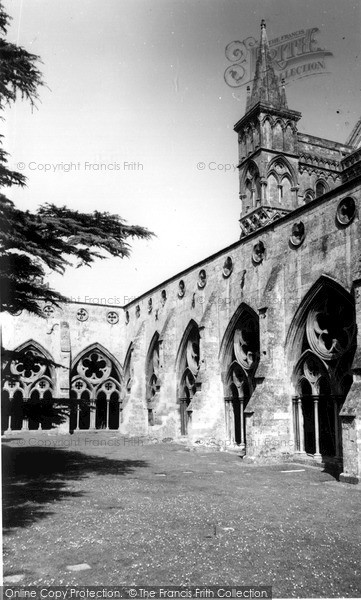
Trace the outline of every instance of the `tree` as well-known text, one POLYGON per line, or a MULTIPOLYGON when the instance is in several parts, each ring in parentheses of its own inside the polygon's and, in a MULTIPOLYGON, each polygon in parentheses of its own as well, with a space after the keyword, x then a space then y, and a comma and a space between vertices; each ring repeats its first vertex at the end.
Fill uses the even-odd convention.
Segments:
MULTIPOLYGON (((47 285, 46 280, 47 270, 63 273, 69 265, 76 261, 78 266, 89 266, 97 259, 103 259, 109 256, 124 258, 130 255, 131 247, 128 240, 133 238, 148 239, 154 235, 144 227, 129 225, 118 215, 105 212, 82 213, 64 206, 58 207, 52 204, 46 204, 34 212, 18 210, 12 201, 7 198, 3 190, 12 186, 26 186, 26 179, 22 174, 8 168, 8 153, 0 146, 0 245, 0 269, 1 311, 12 313, 25 309, 29 312, 43 317, 40 303, 44 301, 55 304, 67 300, 64 296, 47 285)), ((33 108, 38 98, 38 90, 44 83, 38 65, 40 58, 22 48, 1 38, 0 43, 0 110, 11 104, 19 97, 28 101, 33 108)), ((5 366, 5 377, 12 377, 9 368, 11 361, 30 360, 29 356, 25 357, 20 353, 2 349, 2 359, 5 366)), ((0 29, 6 37, 10 19, 0 1, 0 29)), ((48 362, 44 359, 36 357, 37 361, 48 362)), ((1 144, 4 136, 0 136, 1 144)))
MULTIPOLYGON (((2 302, 1 307, 2 311, 15 312, 25 309, 34 314, 42 315, 39 306, 41 300, 56 303, 67 299, 55 290, 49 288, 45 280, 47 268, 63 274, 74 258, 77 262, 77 266, 91 265, 95 259, 105 259, 107 254, 116 257, 129 257, 131 248, 128 239, 135 238, 149 239, 154 234, 143 227, 128 225, 119 215, 96 211, 90 214, 82 213, 65 207, 58 207, 52 204, 46 204, 34 212, 18 210, 13 203, 1 192, 0 197, 0 285, 2 292, 2 302)), ((29 101, 33 107, 38 97, 38 88, 44 85, 41 74, 37 67, 40 58, 24 49, 2 39, 0 43, 0 69, 1 73, 0 94, 0 108, 13 103, 18 96, 29 101)), ((1 147, 0 152, 0 188, 26 185, 26 179, 22 174, 8 169, 7 154, 1 147)), ((0 1, 0 28, 5 36, 10 20, 0 1)))

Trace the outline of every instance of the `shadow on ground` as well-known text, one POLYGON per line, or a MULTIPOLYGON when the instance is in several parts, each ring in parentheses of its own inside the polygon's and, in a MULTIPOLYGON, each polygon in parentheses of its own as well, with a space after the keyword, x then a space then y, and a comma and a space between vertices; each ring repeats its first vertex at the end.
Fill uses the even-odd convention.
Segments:
POLYGON ((71 490, 71 481, 87 477, 91 474, 120 476, 132 473, 136 468, 148 466, 147 462, 140 460, 117 460, 99 456, 90 456, 79 452, 53 448, 25 447, 24 448, 8 446, 4 443, 2 447, 3 495, 3 525, 5 533, 16 527, 25 527, 53 513, 50 507, 51 503, 70 498, 82 497, 84 493, 71 490))

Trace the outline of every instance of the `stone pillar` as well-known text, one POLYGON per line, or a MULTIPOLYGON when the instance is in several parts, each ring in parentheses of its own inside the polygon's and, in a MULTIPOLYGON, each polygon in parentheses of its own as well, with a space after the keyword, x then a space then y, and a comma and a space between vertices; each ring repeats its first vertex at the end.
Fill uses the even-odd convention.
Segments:
POLYGON ((299 450, 301 453, 305 453, 304 431, 303 423, 302 406, 302 402, 301 398, 298 398, 297 403, 297 409, 299 433, 299 450))
POLYGON ((69 431, 70 423, 70 412, 71 408, 70 399, 70 378, 71 356, 70 329, 68 321, 60 321, 60 336, 60 362, 64 368, 57 369, 57 396, 61 402, 62 398, 69 409, 69 415, 67 421, 57 426, 57 430, 64 432, 69 431))
POLYGON ((321 459, 320 449, 319 442, 319 422, 318 401, 318 397, 314 397, 314 417, 315 439, 315 451, 314 458, 319 459, 321 459))
POLYGON ((123 406, 122 402, 119 402, 118 405, 119 414, 118 427, 118 431, 120 428, 122 423, 123 417, 123 406))
POLYGON ((295 444, 294 449, 295 453, 300 451, 300 432, 298 418, 298 411, 297 398, 292 398, 293 408, 294 430, 294 438, 295 444))
POLYGON ((336 458, 340 457, 340 445, 339 424, 339 420, 338 397, 337 397, 335 398, 334 399, 334 409, 335 431, 335 454, 336 458))
POLYGON ((77 401, 76 412, 76 426, 74 430, 74 431, 78 431, 79 430, 79 426, 80 408, 79 404, 77 401))
POLYGON ((239 400, 240 408, 240 429, 241 427, 240 436, 240 442, 241 446, 245 446, 245 435, 244 428, 245 430, 244 417, 244 400, 242 396, 239 400))
POLYGON ((110 400, 108 399, 106 399, 106 425, 105 430, 108 431, 109 429, 109 404, 110 400))
POLYGON ((340 415, 342 431, 343 473, 340 474, 340 481, 351 483, 360 483, 361 477, 361 407, 360 403, 361 393, 361 278, 353 282, 353 290, 355 301, 355 312, 357 331, 357 346, 351 370, 353 375, 353 382, 344 402, 340 415))
POLYGON ((90 422, 89 429, 95 429, 96 425, 96 402, 95 402, 91 400, 90 403, 90 422))

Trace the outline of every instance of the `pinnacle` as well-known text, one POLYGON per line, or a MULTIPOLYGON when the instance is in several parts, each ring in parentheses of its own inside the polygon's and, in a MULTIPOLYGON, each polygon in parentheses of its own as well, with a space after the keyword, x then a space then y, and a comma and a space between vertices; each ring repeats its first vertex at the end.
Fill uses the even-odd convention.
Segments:
POLYGON ((260 43, 258 48, 255 75, 251 94, 247 99, 247 104, 246 108, 247 112, 260 101, 276 108, 287 108, 286 98, 283 81, 281 90, 274 70, 266 30, 266 22, 262 18, 261 25, 261 34, 260 43))

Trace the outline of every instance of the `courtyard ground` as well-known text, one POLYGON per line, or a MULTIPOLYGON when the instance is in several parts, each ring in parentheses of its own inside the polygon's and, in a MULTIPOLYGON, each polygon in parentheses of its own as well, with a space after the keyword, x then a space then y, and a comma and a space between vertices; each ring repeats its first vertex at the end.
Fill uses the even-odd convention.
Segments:
POLYGON ((263 466, 248 465, 236 454, 203 448, 193 449, 169 442, 153 444, 136 438, 131 440, 110 432, 80 433, 71 436, 29 432, 3 438, 4 575, 6 582, 24 585, 180 585, 189 586, 232 585, 272 585, 274 597, 361 597, 360 569, 361 549, 360 515, 361 487, 339 483, 329 474, 317 468, 291 463, 263 466), (87 566, 85 571, 72 571, 68 569, 80 564, 87 566))

